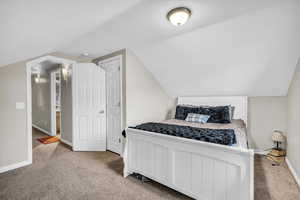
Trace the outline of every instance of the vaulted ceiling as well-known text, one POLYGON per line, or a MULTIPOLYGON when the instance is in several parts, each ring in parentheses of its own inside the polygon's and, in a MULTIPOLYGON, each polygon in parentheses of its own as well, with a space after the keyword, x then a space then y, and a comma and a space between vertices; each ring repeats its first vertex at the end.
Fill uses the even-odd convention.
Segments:
POLYGON ((300 55, 300 3, 296 0, 154 0, 88 0, 51 0, 46 1, 34 0, 21 1, 13 0, 2 0, 0 4, 0 66, 54 51, 60 51, 68 54, 79 55, 85 51, 95 56, 101 56, 122 48, 129 48, 135 53, 171 96, 209 95, 238 95, 261 96, 275 96, 286 95, 297 61, 300 55), (178 27, 172 26, 166 19, 166 12, 175 6, 186 6, 192 10, 192 17, 184 26, 178 27))

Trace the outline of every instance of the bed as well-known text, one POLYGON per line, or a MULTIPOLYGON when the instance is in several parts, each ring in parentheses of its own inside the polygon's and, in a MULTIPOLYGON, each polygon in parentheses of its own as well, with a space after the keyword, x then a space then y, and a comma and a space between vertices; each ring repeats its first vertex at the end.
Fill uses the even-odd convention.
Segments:
POLYGON ((126 128, 126 139, 125 148, 123 156, 124 160, 124 178, 133 173, 138 173, 196 199, 215 200, 253 200, 254 158, 253 150, 249 149, 247 145, 247 135, 246 131, 247 121, 247 97, 178 97, 178 105, 185 105, 200 106, 205 105, 214 106, 231 105, 235 107, 233 119, 230 124, 213 124, 207 123, 203 124, 188 122, 182 120, 174 119, 166 120, 159 123, 171 126, 186 126, 194 128, 214 129, 218 130, 233 129, 237 140, 234 145, 224 145, 192 139, 164 134, 132 128, 126 128))

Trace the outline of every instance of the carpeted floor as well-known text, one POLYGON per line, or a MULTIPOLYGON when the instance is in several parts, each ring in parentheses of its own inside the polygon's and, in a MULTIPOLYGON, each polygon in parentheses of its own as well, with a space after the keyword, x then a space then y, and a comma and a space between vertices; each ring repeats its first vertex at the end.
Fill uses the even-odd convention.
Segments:
MULTIPOLYGON (((184 199, 190 199, 190 198, 159 184, 152 181, 146 182, 142 182, 131 176, 126 179, 122 177, 122 170, 123 166, 122 159, 114 153, 108 152, 72 152, 69 147, 63 144, 59 143, 44 145, 36 141, 36 138, 46 136, 35 129, 33 132, 33 145, 34 149, 33 154, 33 164, 23 168, 0 174, 0 200, 7 200, 24 199, 33 200, 37 199, 42 200, 83 200, 87 199, 91 200, 95 199, 100 200, 133 200, 137 199, 158 200, 171 199, 169 200, 184 199)), ((300 199, 300 192, 285 164, 281 166, 272 167, 269 161, 261 157, 257 157, 255 161, 255 200, 295 200, 300 199)))

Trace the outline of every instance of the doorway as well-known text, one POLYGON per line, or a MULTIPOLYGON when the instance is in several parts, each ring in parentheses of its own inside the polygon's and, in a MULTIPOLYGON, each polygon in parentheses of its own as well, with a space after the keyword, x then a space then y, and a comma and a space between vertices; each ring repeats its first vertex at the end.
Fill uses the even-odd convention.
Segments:
POLYGON ((110 58, 99 62, 98 65, 105 70, 106 74, 106 93, 107 125, 107 150, 120 154, 121 154, 122 150, 122 142, 121 138, 122 126, 122 90, 121 92, 122 86, 122 56, 115 56, 117 57, 110 58))
POLYGON ((54 136, 60 137, 61 129, 61 80, 61 70, 59 66, 58 69, 53 70, 51 73, 51 117, 52 125, 51 127, 53 135, 54 136))
POLYGON ((67 65, 71 65, 76 63, 75 61, 59 58, 52 56, 44 56, 31 61, 26 63, 27 79, 27 120, 28 144, 28 157, 30 162, 32 162, 32 148, 34 147, 33 140, 33 134, 32 127, 39 131, 40 135, 49 136, 63 136, 60 124, 63 123, 61 119, 61 106, 60 102, 61 98, 61 77, 60 75, 62 66, 67 65))

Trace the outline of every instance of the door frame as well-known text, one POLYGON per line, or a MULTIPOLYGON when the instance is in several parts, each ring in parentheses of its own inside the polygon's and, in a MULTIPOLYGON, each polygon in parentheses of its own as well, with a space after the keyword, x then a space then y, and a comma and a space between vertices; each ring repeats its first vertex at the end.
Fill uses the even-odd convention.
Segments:
MULTIPOLYGON (((53 70, 50 74, 51 86, 51 134, 52 136, 56 136, 57 134, 57 122, 56 118, 57 112, 56 105, 57 91, 56 84, 57 86, 57 82, 56 77, 58 72, 59 74, 59 69, 54 71, 53 70)), ((60 81, 59 88, 60 86, 59 92, 60 100, 61 98, 61 74, 60 76, 60 81)), ((59 119, 60 123, 58 124, 61 124, 61 116, 59 119)), ((63 130, 61 128, 60 126, 60 130, 63 130)), ((62 131, 60 131, 61 134, 62 131)))
POLYGON ((28 164, 32 164, 32 96, 31 75, 32 75, 31 70, 32 67, 44 61, 48 60, 59 63, 66 64, 74 64, 77 62, 72 60, 57 57, 48 55, 47 56, 43 56, 32 60, 26 63, 26 90, 27 96, 26 100, 26 105, 27 125, 27 145, 28 143, 27 160, 28 164))
MULTIPOLYGON (((97 65, 104 69, 105 71, 107 70, 100 65, 103 64, 107 62, 110 62, 115 60, 119 60, 120 62, 120 120, 121 118, 120 123, 121 123, 120 126, 121 127, 120 134, 121 141, 120 146, 120 156, 123 157, 123 149, 122 132, 123 128, 125 124, 124 125, 123 118, 124 113, 125 115, 123 108, 124 110, 123 100, 124 102, 123 94, 124 96, 123 86, 124 88, 123 79, 123 75, 124 71, 123 66, 123 55, 118 55, 111 57, 101 60, 97 62, 97 65)), ((107 135, 107 130, 109 129, 106 129, 106 134, 107 135)), ((107 109, 107 103, 106 105, 106 111, 107 109)), ((105 122, 108 123, 108 120, 105 122)), ((106 136, 106 140, 108 137, 106 136)), ((106 114, 107 116, 107 111, 106 114)), ((106 85, 107 87, 107 84, 106 85)))
POLYGON ((57 135, 56 124, 56 71, 54 71, 50 73, 51 89, 51 120, 51 134, 52 136, 56 136, 57 135))

